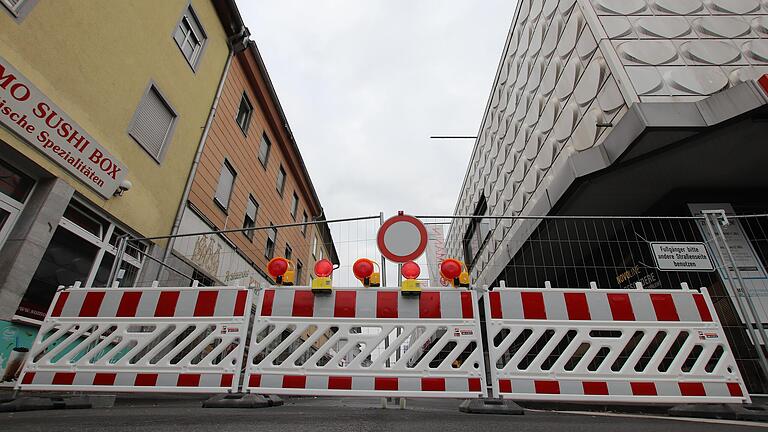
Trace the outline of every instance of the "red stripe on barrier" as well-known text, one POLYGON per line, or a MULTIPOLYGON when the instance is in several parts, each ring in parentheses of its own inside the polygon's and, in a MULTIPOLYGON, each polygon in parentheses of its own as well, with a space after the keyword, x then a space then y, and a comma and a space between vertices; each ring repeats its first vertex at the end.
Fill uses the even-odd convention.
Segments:
POLYGON ((176 307, 180 293, 179 291, 162 291, 159 296, 154 315, 156 317, 173 317, 175 314, 176 307))
POLYGON ((293 388, 302 389, 306 387, 306 376, 292 375, 286 375, 283 377, 282 388, 293 388))
POLYGON ((74 372, 58 372, 54 374, 52 381, 52 385, 70 385, 73 383, 76 373, 74 372))
POLYGON ((375 377, 374 390, 393 391, 398 391, 398 378, 388 377, 375 377))
POLYGON ((544 305, 543 293, 539 292, 521 292, 521 298, 523 309, 524 319, 547 319, 545 303, 544 305))
POLYGON ((656 396, 657 392, 655 384, 652 382, 631 382, 630 384, 633 395, 638 396, 656 396))
POLYGON ((460 294, 462 313, 462 318, 469 319, 473 319, 474 317, 473 307, 471 293, 465 291, 460 294))
POLYGON ((52 317, 59 317, 65 305, 69 295, 69 292, 65 291, 60 293, 55 306, 51 314, 52 317))
POLYGON ((122 294, 120 302, 116 313, 116 317, 135 317, 142 294, 142 292, 136 291, 129 291, 122 294))
POLYGON ((480 378, 469 378, 468 381, 468 391, 475 391, 480 392, 481 390, 481 382, 480 378))
POLYGON ((314 294, 310 291, 295 291, 294 294, 292 310, 292 317, 312 317, 314 312, 313 313, 314 305, 314 294))
POLYGON ((588 382, 586 381, 582 383, 583 391, 585 395, 608 395, 609 393, 607 382, 588 382))
POLYGON ((421 378, 421 391, 446 391, 445 378, 421 378))
POLYGON ((502 393, 511 393, 512 389, 511 380, 505 379, 500 379, 499 382, 499 391, 502 393))
POLYGON ((201 374, 183 373, 178 375, 177 382, 177 386, 182 387, 198 387, 200 382, 201 374))
POLYGON ((336 291, 335 296, 334 313, 334 317, 339 318, 354 318, 356 315, 356 291, 336 291))
POLYGON ((423 291, 419 297, 419 318, 432 318, 437 319, 441 318, 440 301, 440 292, 434 292, 423 291))
POLYGON ((137 373, 134 382, 134 386, 155 386, 157 381, 158 375, 157 373, 137 373))
POLYGON ((249 376, 248 385, 250 387, 260 387, 261 375, 257 374, 253 374, 249 376))
POLYGON ((220 381, 220 387, 227 388, 232 387, 233 381, 233 374, 222 374, 220 381))
POLYGON ((658 320, 663 321, 678 321, 680 320, 673 298, 671 294, 650 294, 650 299, 652 303, 658 320))
POLYGON ((34 378, 35 376, 35 372, 27 372, 29 373, 25 373, 22 379, 22 384, 28 385, 33 383, 34 378))
POLYGON ((616 321, 634 321, 635 317, 630 299, 628 294, 607 294, 607 297, 613 318, 616 321))
POLYGON ((268 289, 264 291, 262 306, 261 315, 264 316, 271 316, 275 293, 275 290, 268 289))
POLYGON ((93 380, 93 385, 97 385, 110 386, 114 385, 116 379, 117 373, 95 373, 93 380))
POLYGON ((712 322, 713 320, 711 313, 707 304, 706 300, 703 295, 704 294, 693 294, 693 297, 700 316, 703 321, 708 322, 712 322))
POLYGON ((233 316, 244 316, 245 308, 247 299, 248 291, 242 290, 237 292, 235 304, 233 314, 233 316))
POLYGON ((535 392, 538 394, 560 394, 560 389, 559 382, 557 381, 546 380, 546 381, 535 380, 534 382, 535 392))
POLYGON ((106 293, 102 291, 94 291, 86 293, 86 294, 78 316, 81 317, 94 317, 98 316, 98 313, 106 293))
POLYGON ((377 292, 376 315, 377 318, 398 318, 398 292, 390 292, 380 291, 377 292))
POLYGON ((214 315, 214 312, 218 295, 218 291, 199 291, 197 297, 194 311, 193 316, 198 317, 209 317, 214 315))
POLYGON ((490 292, 489 295, 491 318, 494 319, 502 319, 503 317, 501 301, 499 292, 490 292))
POLYGON ((765 74, 758 79, 758 82, 766 94, 768 94, 768 74, 765 74))
POLYGON ((727 387, 729 392, 731 396, 737 397, 741 397, 743 396, 743 392, 741 387, 738 383, 734 383, 730 382, 732 383, 727 383, 727 387))
POLYGON ((689 382, 687 383, 678 383, 680 390, 682 396, 706 396, 706 391, 704 387, 703 383, 697 382, 689 382))
POLYGON ((591 320, 591 316, 586 295, 585 293, 564 293, 564 298, 569 319, 572 320, 591 320))
POLYGON ((328 378, 328 389, 345 390, 352 390, 352 376, 332 376, 328 378))

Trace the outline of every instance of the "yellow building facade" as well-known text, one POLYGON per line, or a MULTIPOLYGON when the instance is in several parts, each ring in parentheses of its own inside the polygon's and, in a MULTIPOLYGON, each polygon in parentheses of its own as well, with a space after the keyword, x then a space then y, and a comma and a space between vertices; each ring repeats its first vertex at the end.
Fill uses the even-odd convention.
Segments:
MULTIPOLYGON (((0 0, 0 333, 22 332, 15 336, 18 342, 44 315, 57 286, 79 282, 96 285, 107 281, 111 273, 125 285, 156 276, 149 256, 162 259, 165 244, 147 242, 128 252, 121 269, 112 268, 120 236, 149 237, 169 234, 179 216, 179 207, 233 50, 248 35, 233 0, 191 0, 79 1, 0 0)), ((5 356, 0 351, 0 367, 5 356)))

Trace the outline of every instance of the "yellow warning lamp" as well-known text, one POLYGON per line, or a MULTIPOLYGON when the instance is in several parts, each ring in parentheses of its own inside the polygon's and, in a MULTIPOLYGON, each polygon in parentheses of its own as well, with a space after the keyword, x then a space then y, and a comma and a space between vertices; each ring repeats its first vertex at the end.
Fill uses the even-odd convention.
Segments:
POLYGON ((321 259, 316 262, 314 268, 315 277, 312 282, 312 292, 320 294, 321 293, 327 294, 332 292, 332 282, 331 275, 333 271, 333 263, 327 259, 321 259))
POLYGON ((285 258, 281 257, 276 257, 269 261, 267 265, 267 271, 275 280, 277 285, 291 286, 294 285, 295 279, 295 272, 293 269, 293 264, 285 258))
POLYGON ((380 287, 380 272, 375 271, 378 267, 377 263, 367 258, 359 258, 353 265, 353 272, 356 278, 366 287, 380 287))
POLYGON ((459 260, 451 258, 447 258, 442 261, 440 265, 440 273, 442 277, 451 282, 452 286, 457 287, 468 287, 470 282, 469 275, 465 265, 459 260))
POLYGON ((403 296, 419 296, 421 292, 421 282, 415 279, 420 275, 420 267, 414 261, 410 261, 403 264, 401 270, 401 274, 406 279, 402 281, 401 292, 403 296))

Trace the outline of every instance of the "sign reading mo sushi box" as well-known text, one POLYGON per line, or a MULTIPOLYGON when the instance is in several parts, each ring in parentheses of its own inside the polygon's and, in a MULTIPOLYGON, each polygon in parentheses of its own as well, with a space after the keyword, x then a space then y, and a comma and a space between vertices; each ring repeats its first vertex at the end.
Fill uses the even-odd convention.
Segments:
POLYGON ((110 198, 127 174, 127 168, 98 143, 74 121, 4 59, 0 57, 0 123, 35 147, 56 163, 66 169, 105 198, 110 198))

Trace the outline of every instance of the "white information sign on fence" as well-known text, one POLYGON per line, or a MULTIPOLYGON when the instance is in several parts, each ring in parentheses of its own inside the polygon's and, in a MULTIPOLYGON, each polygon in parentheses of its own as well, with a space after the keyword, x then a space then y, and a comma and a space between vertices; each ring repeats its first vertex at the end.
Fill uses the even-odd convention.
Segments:
POLYGON ((690 243, 678 242, 662 243, 652 242, 651 247, 656 263, 658 269, 664 271, 713 271, 714 267, 704 243, 690 243))

